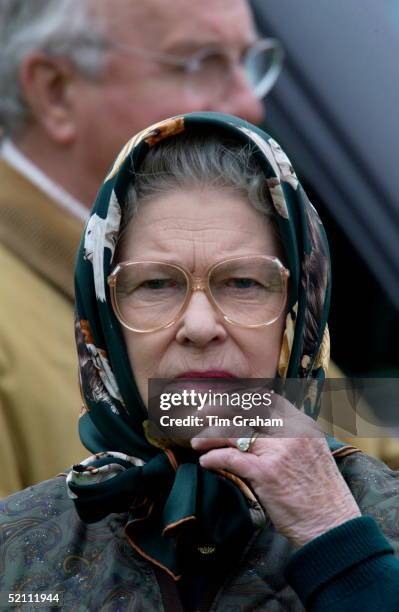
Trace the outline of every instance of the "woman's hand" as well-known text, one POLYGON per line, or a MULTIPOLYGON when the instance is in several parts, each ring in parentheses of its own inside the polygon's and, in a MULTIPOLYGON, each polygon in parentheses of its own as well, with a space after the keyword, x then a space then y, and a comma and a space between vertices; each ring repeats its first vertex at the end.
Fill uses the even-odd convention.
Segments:
MULTIPOLYGON (((203 430, 200 437, 193 438, 191 444, 194 449, 204 453, 200 458, 200 464, 207 469, 225 469, 246 480, 250 485, 278 531, 290 540, 295 547, 300 547, 327 531, 351 519, 362 515, 331 454, 324 436, 320 431, 315 435, 316 427, 314 421, 300 412, 285 399, 280 398, 286 419, 291 414, 291 431, 300 431, 300 436, 292 437, 258 436, 247 453, 237 449, 237 438, 206 437, 207 432, 203 430)), ((208 435, 214 435, 214 431, 208 431, 208 435)), ((286 430, 281 435, 287 435, 286 430)))

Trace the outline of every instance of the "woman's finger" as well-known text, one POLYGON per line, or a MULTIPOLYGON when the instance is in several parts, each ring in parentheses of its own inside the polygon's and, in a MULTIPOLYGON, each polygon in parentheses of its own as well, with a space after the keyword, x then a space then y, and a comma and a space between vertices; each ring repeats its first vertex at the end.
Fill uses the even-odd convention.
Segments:
POLYGON ((191 443, 193 449, 200 451, 208 450, 214 448, 227 447, 225 446, 237 448, 237 439, 240 437, 246 437, 250 438, 254 433, 254 429, 244 428, 238 437, 231 437, 232 432, 233 434, 232 428, 214 427, 210 427, 203 430, 196 436, 192 438, 191 443))
POLYGON ((245 478, 248 468, 248 456, 237 449, 230 447, 226 448, 214 449, 201 456, 199 460, 202 467, 213 470, 222 469, 227 470, 236 475, 245 478))

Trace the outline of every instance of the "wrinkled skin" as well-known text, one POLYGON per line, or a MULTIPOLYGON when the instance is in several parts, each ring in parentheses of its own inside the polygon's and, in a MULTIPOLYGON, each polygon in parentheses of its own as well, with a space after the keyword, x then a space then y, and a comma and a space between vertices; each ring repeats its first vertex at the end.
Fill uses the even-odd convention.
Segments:
MULTIPOLYGON (((280 249, 273 226, 240 195, 229 190, 183 188, 163 194, 158 197, 144 203, 137 216, 128 225, 117 260, 143 261, 148 260, 179 264, 187 268, 195 277, 204 275, 209 267, 222 260, 248 255, 269 255, 280 257, 280 249)), ((195 291, 186 310, 176 323, 167 328, 146 334, 137 334, 124 328, 123 333, 136 382, 143 400, 147 403, 148 379, 174 378, 188 371, 225 370, 240 378, 273 378, 278 364, 284 323, 283 315, 274 323, 265 327, 251 329, 230 325, 211 304, 203 291, 195 291)))
POLYGON ((277 530, 289 540, 293 546, 300 547, 333 528, 351 519, 361 516, 359 508, 346 483, 341 475, 324 436, 309 417, 301 413, 286 400, 279 397, 280 406, 278 412, 284 413, 284 434, 280 434, 274 430, 274 435, 268 435, 265 431, 257 437, 247 452, 239 451, 236 445, 238 438, 225 438, 221 429, 219 438, 211 437, 204 431, 191 442, 193 448, 201 453, 200 462, 203 467, 212 470, 225 469, 249 482, 263 507, 267 512, 277 530))

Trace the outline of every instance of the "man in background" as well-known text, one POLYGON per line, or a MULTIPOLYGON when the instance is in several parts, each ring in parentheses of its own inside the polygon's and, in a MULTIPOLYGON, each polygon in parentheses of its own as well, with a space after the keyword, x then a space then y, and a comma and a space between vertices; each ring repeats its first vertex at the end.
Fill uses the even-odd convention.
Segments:
POLYGON ((97 190, 118 150, 131 136, 151 123, 181 112, 212 110, 234 114, 256 123, 262 119, 262 106, 248 82, 243 63, 246 54, 256 52, 256 35, 246 0, 204 0, 200 3, 183 0, 147 0, 141 3, 130 0, 0 0, 0 123, 4 131, 0 163, 0 461, 0 498, 37 481, 50 477, 87 455, 76 435, 76 420, 81 400, 79 395, 73 326, 73 264, 82 228, 97 190))

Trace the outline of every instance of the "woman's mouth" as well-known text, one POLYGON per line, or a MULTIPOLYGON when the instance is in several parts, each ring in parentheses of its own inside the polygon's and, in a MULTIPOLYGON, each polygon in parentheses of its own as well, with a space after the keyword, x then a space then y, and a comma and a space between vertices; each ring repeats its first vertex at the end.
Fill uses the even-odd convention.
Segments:
POLYGON ((199 371, 195 370, 189 371, 184 372, 176 376, 177 379, 196 379, 200 378, 219 379, 234 379, 238 377, 236 375, 226 370, 209 369, 205 371, 199 371))

